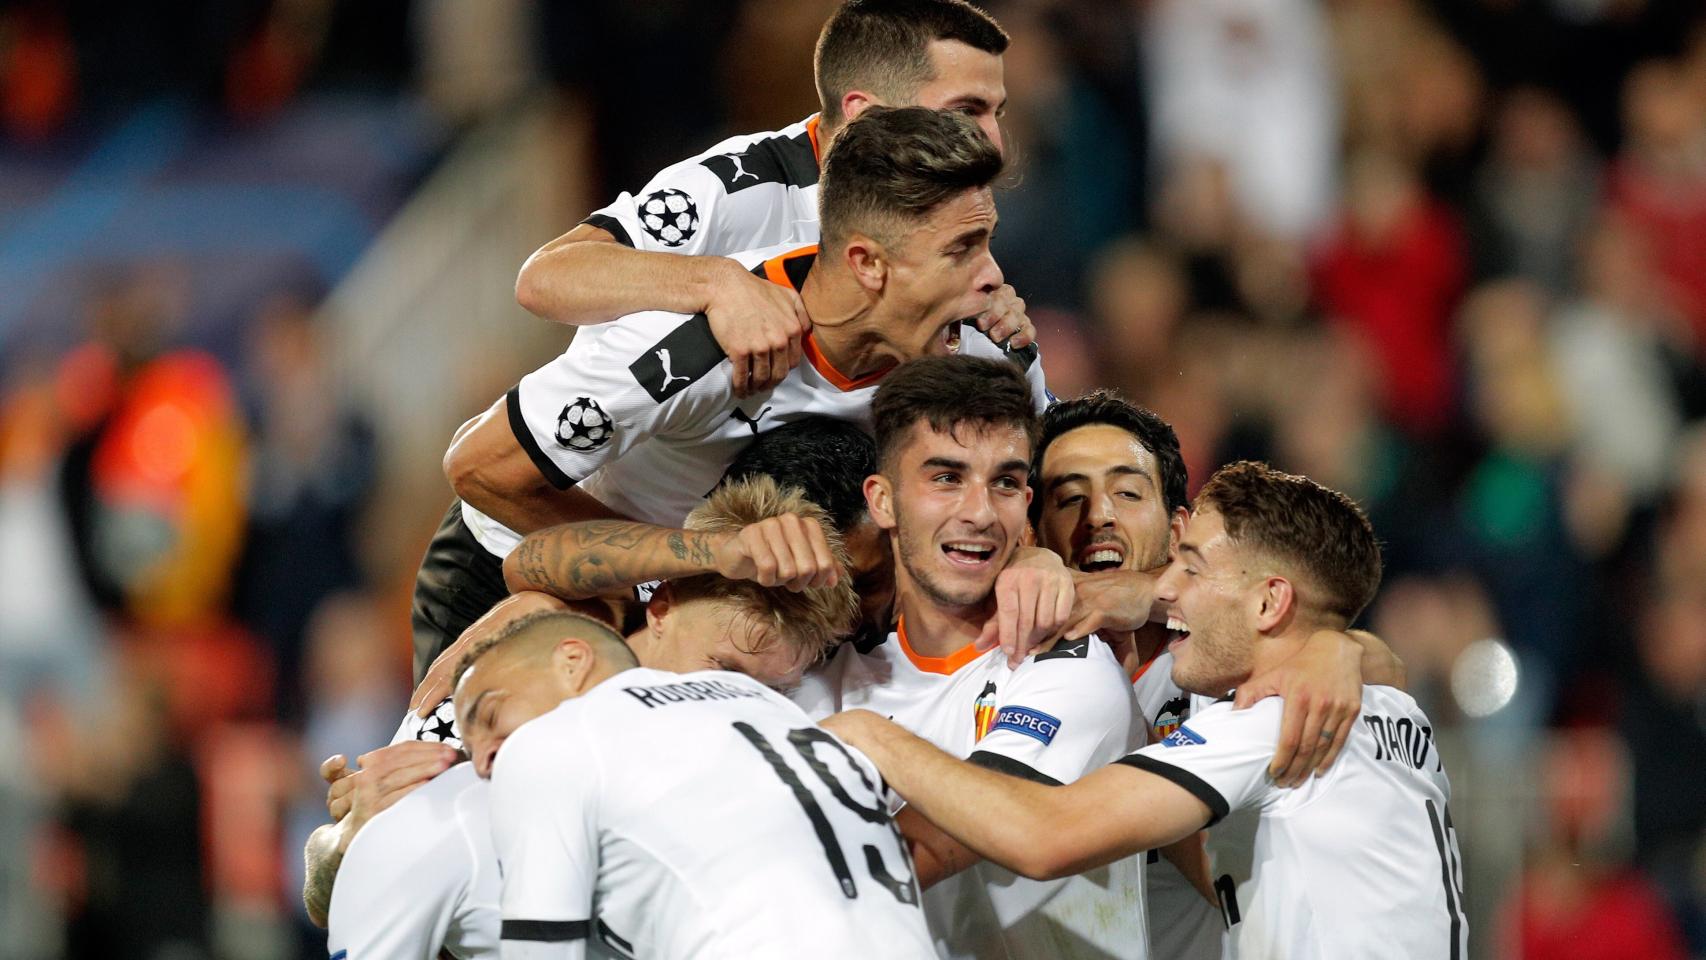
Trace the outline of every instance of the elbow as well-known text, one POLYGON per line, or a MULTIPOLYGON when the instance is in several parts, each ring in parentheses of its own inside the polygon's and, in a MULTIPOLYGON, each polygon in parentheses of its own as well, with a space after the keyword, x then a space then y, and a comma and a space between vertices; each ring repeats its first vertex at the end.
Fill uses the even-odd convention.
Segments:
POLYGON ((519 271, 515 285, 515 298, 518 305, 538 317, 549 319, 546 310, 546 299, 536 254, 527 261, 519 271))
POLYGON ((458 497, 468 501, 470 491, 475 490, 479 473, 479 465, 463 443, 453 442, 443 458, 442 467, 445 477, 458 497))
POLYGON ((533 591, 538 589, 521 573, 520 556, 527 543, 526 539, 507 554, 502 561, 502 573, 506 589, 511 594, 533 591))
POLYGON ((1019 852, 1010 863, 1005 864, 1010 870, 1030 880, 1043 881, 1058 879, 1071 875, 1076 872, 1065 853, 1045 841, 1028 843, 1023 851, 1019 852))

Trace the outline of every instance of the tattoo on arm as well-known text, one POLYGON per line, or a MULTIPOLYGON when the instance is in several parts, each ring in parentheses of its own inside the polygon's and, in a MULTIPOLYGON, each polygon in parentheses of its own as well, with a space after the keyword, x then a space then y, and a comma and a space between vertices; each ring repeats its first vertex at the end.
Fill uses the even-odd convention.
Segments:
POLYGON ((570 600, 588 599, 606 595, 651 580, 700 574, 715 569, 715 539, 708 535, 667 529, 628 521, 598 520, 568 524, 530 535, 517 548, 516 566, 527 587, 570 600))

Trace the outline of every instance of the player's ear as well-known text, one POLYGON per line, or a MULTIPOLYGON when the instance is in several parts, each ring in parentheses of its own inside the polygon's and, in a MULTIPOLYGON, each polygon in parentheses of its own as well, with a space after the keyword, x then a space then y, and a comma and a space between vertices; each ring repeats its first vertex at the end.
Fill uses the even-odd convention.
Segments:
POLYGON ((879 242, 861 233, 854 232, 846 244, 845 251, 846 262, 852 274, 866 291, 873 294, 879 294, 885 287, 888 270, 888 257, 879 242))
POLYGON ((673 590, 671 584, 666 581, 658 585, 646 607, 647 631, 655 638, 661 637, 664 622, 673 604, 673 590))
POLYGON ((1169 525, 1169 557, 1177 551, 1178 545, 1181 541, 1184 528, 1189 516, 1188 508, 1180 506, 1174 510, 1169 525))
POLYGON ((886 476, 879 473, 867 477, 862 487, 872 519, 881 530, 893 530, 897 525, 894 515, 892 500, 892 489, 886 476))
POLYGON ((568 696, 578 696, 586 687, 588 678, 593 675, 596 664, 596 657, 590 643, 577 637, 569 636, 559 640, 553 649, 551 661, 558 678, 561 690, 568 696))
POLYGON ((1256 626, 1261 633, 1274 632, 1290 620, 1295 611, 1297 600, 1292 583, 1284 577, 1271 576, 1264 579, 1259 586, 1257 601, 1256 626))
POLYGON ((879 103, 872 95, 864 91, 856 90, 850 90, 842 95, 840 102, 841 114, 845 122, 853 120, 867 107, 879 103))

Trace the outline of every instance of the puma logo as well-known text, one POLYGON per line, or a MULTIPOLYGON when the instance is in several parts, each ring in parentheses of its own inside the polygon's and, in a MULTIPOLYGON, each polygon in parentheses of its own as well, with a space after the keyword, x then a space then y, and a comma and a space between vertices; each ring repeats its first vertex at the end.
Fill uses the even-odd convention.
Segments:
POLYGON ((759 421, 773 408, 767 405, 754 416, 750 416, 742 409, 737 407, 730 415, 730 419, 735 419, 749 426, 754 437, 758 434, 759 421))
POLYGON ((738 182, 743 177, 750 177, 755 180, 759 179, 757 175, 746 170, 744 166, 744 154, 731 154, 727 155, 733 164, 735 173, 730 183, 738 182))
POLYGON ((672 361, 669 348, 661 348, 655 351, 655 355, 658 359, 664 376, 664 380, 659 391, 667 391, 671 382, 675 380, 680 380, 684 382, 691 382, 689 377, 674 375, 672 371, 672 361))

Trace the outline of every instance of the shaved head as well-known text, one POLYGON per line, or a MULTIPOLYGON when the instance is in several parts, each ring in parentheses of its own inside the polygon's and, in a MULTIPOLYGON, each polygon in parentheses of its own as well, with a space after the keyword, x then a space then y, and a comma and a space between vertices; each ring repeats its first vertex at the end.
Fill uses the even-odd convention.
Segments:
POLYGON ((478 643, 464 656, 454 675, 453 688, 459 688, 465 676, 479 661, 500 659, 506 663, 536 661, 542 663, 561 640, 572 638, 584 641, 592 648, 601 664, 608 665, 613 672, 639 666, 637 659, 622 637, 604 623, 585 615, 568 611, 542 611, 526 615, 505 626, 499 633, 478 643))

